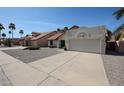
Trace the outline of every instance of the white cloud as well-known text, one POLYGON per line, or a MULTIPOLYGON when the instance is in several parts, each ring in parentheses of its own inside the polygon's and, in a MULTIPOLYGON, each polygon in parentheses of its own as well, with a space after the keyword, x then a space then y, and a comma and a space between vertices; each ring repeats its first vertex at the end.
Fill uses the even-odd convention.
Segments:
POLYGON ((50 22, 38 21, 23 21, 28 24, 33 24, 38 26, 47 25, 45 26, 56 27, 63 27, 63 25, 55 23, 50 22))

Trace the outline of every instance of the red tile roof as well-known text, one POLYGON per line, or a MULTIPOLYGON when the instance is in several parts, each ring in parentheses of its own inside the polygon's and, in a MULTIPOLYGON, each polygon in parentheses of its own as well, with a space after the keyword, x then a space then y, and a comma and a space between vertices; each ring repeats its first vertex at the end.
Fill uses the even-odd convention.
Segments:
POLYGON ((36 37, 37 36, 41 34, 42 33, 36 32, 32 32, 32 36, 36 37))
POLYGON ((65 33, 56 33, 56 34, 48 38, 48 40, 56 40, 64 34, 65 33))
POLYGON ((30 35, 26 35, 28 36, 24 37, 25 40, 29 40, 33 38, 34 37, 30 35))
POLYGON ((52 32, 44 32, 42 33, 36 37, 34 37, 30 40, 37 40, 51 33, 52 32))
POLYGON ((32 34, 40 34, 40 32, 32 32, 32 34))

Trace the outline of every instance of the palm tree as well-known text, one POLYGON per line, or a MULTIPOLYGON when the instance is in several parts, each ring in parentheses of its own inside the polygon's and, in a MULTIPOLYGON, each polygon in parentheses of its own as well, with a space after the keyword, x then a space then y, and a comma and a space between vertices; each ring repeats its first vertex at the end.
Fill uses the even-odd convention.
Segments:
POLYGON ((7 32, 9 33, 9 39, 11 35, 11 31, 7 32))
POLYGON ((7 36, 5 35, 7 34, 3 33, 2 34, 3 39, 7 36))
POLYGON ((25 32, 21 29, 19 32, 20 36, 21 39, 22 37, 22 36, 24 33, 25 32))
POLYGON ((124 16, 124 8, 120 8, 120 9, 114 12, 113 15, 115 15, 116 19, 118 20, 124 16))
POLYGON ((17 29, 16 28, 14 23, 10 23, 9 26, 10 31, 11 29, 12 35, 12 40, 13 38, 14 34, 13 36, 13 30, 17 29))
POLYGON ((4 28, 5 29, 3 25, 1 23, 0 25, 0 42, 1 40, 1 32, 4 28))

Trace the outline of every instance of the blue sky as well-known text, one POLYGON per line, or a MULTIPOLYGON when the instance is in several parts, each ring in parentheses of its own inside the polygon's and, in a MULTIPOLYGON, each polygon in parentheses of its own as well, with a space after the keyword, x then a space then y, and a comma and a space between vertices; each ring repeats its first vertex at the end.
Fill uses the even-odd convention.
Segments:
POLYGON ((23 29, 25 34, 29 34, 33 31, 40 32, 52 31, 57 29, 58 28, 62 28, 65 26, 71 27, 71 26, 75 25, 93 27, 91 26, 106 25, 107 28, 113 31, 120 25, 123 23, 124 23, 124 18, 120 19, 121 20, 116 20, 114 16, 112 15, 114 11, 118 10, 119 8, 115 7, 117 8, 82 8, 84 7, 80 8, 59 8, 38 8, 12 8, 6 7, 8 8, 0 8, 0 23, 4 24, 5 30, 3 30, 7 35, 8 37, 8 30, 9 32, 8 26, 10 22, 12 22, 16 24, 16 29, 14 35, 14 37, 18 37, 20 36, 18 32, 19 32, 20 29, 23 29))

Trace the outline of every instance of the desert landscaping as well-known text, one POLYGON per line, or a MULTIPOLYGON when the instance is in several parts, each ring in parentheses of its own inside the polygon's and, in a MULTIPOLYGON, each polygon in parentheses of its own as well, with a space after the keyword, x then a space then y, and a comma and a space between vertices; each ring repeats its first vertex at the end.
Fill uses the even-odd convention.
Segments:
MULTIPOLYGON (((0 23, 0 86, 123 86, 124 84, 124 62, 123 64, 124 58, 124 23, 117 27, 113 25, 109 27, 107 23, 102 25, 96 25, 93 21, 92 25, 83 26, 83 25, 79 25, 75 22, 69 26, 63 22, 64 26, 59 27, 59 24, 37 22, 31 21, 29 23, 24 21, 23 26, 17 23, 12 22, 5 24, 0 23), (46 29, 48 28, 52 30, 44 31, 33 30, 39 28, 39 30, 46 29), (42 24, 48 26, 39 26, 42 24), (112 28, 116 30, 110 30, 109 28, 113 29, 112 28), (32 24, 37 26, 31 26, 32 24), (27 24, 31 24, 27 26, 27 24), (30 27, 30 31, 29 28, 27 28, 30 27)), ((112 13, 108 14, 115 23, 116 20, 121 21, 124 12, 124 8, 110 8, 112 13), (116 18, 113 18, 110 16, 114 16, 116 18)), ((88 22, 84 21, 85 25, 88 22)), ((53 10, 59 11, 53 8, 53 10)), ((107 11, 103 9, 105 13, 107 11)), ((57 17, 53 20, 55 21, 57 17)), ((101 20, 94 19, 98 21, 101 20)), ((106 22, 109 19, 107 18, 106 22)), ((106 21, 104 20, 100 19, 103 21, 106 21)), ((77 20, 81 22, 83 21, 77 20)), ((58 12, 59 17, 60 16, 58 12)))

